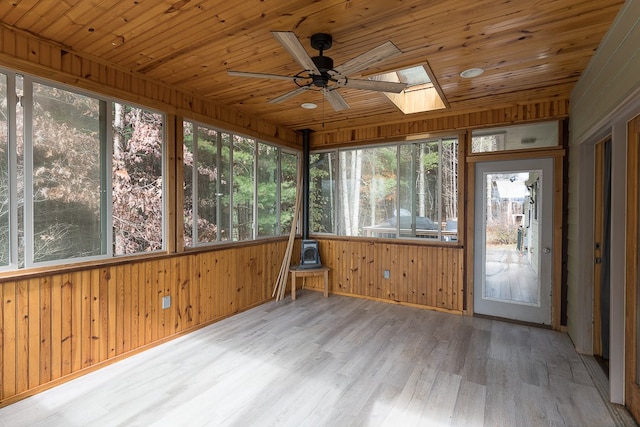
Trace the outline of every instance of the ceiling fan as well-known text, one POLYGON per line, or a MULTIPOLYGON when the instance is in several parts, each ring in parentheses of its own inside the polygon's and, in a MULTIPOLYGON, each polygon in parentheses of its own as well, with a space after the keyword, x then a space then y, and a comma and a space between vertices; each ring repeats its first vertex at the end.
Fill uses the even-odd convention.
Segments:
POLYGON ((291 91, 270 100, 269 103, 279 103, 308 90, 320 90, 333 108, 338 111, 350 108, 345 99, 337 91, 340 87, 355 89, 384 92, 400 93, 405 89, 406 83, 358 79, 350 79, 348 75, 364 70, 377 63, 386 60, 402 53, 393 43, 389 41, 354 58, 334 68, 333 59, 322 54, 332 46, 332 36, 325 33, 313 34, 310 39, 311 47, 319 51, 319 56, 310 57, 296 36, 293 32, 285 32, 271 31, 273 35, 304 70, 292 76, 237 71, 229 70, 228 74, 234 76, 287 80, 293 81, 298 87, 291 91))

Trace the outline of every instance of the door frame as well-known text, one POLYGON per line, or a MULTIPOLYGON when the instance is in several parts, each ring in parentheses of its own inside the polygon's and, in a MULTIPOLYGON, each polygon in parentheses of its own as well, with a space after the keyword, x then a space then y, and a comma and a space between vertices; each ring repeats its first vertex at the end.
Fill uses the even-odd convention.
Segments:
POLYGON ((640 378, 640 373, 638 369, 638 360, 640 356, 638 349, 638 323, 640 312, 638 285, 640 277, 640 252, 637 241, 640 234, 640 114, 628 122, 627 129, 627 189, 626 256, 625 325, 625 356, 624 360, 625 372, 624 379, 625 405, 636 419, 640 419, 640 386, 636 380, 640 378))
POLYGON ((563 178, 565 150, 560 148, 530 151, 506 152, 476 155, 471 155, 466 158, 466 175, 467 179, 466 192, 466 228, 465 232, 466 250, 466 307, 465 314, 474 315, 474 290, 475 230, 475 181, 476 163, 509 160, 519 160, 537 158, 553 158, 554 162, 553 183, 553 228, 552 279, 551 326, 554 330, 561 330, 562 286, 562 271, 564 247, 563 241, 564 209, 564 189, 563 178))
MULTIPOLYGON (((556 252, 553 243, 553 183, 554 157, 541 158, 493 161, 476 163, 476 207, 476 221, 475 240, 476 244, 475 257, 475 295, 474 306, 477 314, 482 306, 482 314, 547 326, 551 324, 553 285, 553 259, 552 254, 556 252), (529 229, 529 233, 537 236, 537 241, 532 242, 534 250, 524 256, 527 260, 530 256, 533 269, 541 268, 537 273, 538 281, 538 300, 536 304, 487 298, 481 295, 486 285, 485 271, 488 248, 486 225, 484 221, 486 215, 488 200, 488 192, 486 174, 501 175, 528 171, 534 173, 540 171, 540 193, 531 196, 531 201, 535 201, 533 218, 524 215, 523 222, 529 218, 530 223, 522 224, 529 229), (551 248, 551 253, 545 253, 544 249, 551 248)), ((524 204, 529 207, 529 202, 525 200, 524 204)))
MULTIPOLYGON (((595 259, 602 257, 602 245, 604 231, 603 216, 604 204, 603 206, 604 184, 604 148, 607 138, 596 143, 594 147, 594 153, 595 157, 594 166, 594 205, 593 203, 594 228, 593 232, 594 238, 593 247, 595 259)), ((600 306, 601 300, 600 295, 602 282, 601 277, 602 264, 594 262, 593 269, 593 354, 597 356, 602 356, 602 328, 601 310, 600 306)))

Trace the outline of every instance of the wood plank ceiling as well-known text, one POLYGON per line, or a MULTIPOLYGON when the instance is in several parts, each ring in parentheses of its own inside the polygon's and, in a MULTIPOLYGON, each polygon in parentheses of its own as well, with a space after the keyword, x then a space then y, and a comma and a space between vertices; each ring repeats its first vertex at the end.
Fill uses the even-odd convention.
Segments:
POLYGON ((566 99, 622 4, 623 0, 491 0, 477 1, 459 0, 437 1, 413 0, 254 0, 234 1, 212 0, 64 0, 15 0, 0 3, 0 20, 6 25, 64 45, 70 50, 87 53, 121 67, 196 93, 213 101, 293 129, 331 129, 410 120, 538 100, 566 99), (338 65, 390 40, 404 53, 350 77, 356 78, 428 63, 449 105, 447 111, 404 115, 381 93, 343 88, 339 90, 351 108, 336 113, 317 91, 307 91, 279 104, 268 104, 269 100, 296 88, 293 82, 229 76, 227 70, 293 75, 303 70, 271 35, 271 31, 294 31, 311 57, 318 53, 310 47, 310 36, 321 31, 333 35, 333 46, 325 53, 338 65), (486 72, 475 79, 461 79, 460 72, 471 67, 482 67, 486 72), (315 102, 320 107, 311 111, 299 107, 304 102, 315 102))

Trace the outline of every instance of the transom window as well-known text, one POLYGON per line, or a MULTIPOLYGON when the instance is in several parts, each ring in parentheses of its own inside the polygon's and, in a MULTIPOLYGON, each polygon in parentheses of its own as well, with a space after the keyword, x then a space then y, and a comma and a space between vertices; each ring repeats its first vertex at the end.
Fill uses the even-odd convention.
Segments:
POLYGON ((559 123, 555 121, 537 123, 522 125, 516 125, 498 128, 472 130, 471 149, 471 153, 483 153, 514 150, 527 150, 546 147, 557 147, 559 143, 559 123))

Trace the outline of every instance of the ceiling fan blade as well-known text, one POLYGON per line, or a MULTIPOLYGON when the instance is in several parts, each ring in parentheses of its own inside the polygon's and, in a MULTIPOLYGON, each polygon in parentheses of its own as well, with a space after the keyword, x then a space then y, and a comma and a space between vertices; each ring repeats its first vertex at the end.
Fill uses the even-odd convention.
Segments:
POLYGON ((341 87, 374 91, 396 93, 401 93, 406 88, 407 84, 405 83, 370 80, 354 79, 344 79, 338 81, 336 84, 341 87))
POLYGON ((286 93, 270 100, 269 103, 272 104, 278 103, 282 102, 286 100, 307 90, 308 90, 309 86, 303 86, 291 91, 286 93))
POLYGON ((228 70, 228 75, 235 76, 244 77, 263 78, 268 79, 291 80, 295 80, 300 78, 293 76, 288 76, 272 74, 259 73, 228 70))
POLYGON ((326 89, 322 91, 325 97, 329 103, 335 111, 339 111, 350 108, 345 99, 335 90, 328 90, 326 89))
POLYGON ((315 74, 320 74, 320 72, 305 49, 304 48, 297 37, 293 32, 282 32, 272 31, 271 33, 298 63, 303 69, 311 71, 315 74))
POLYGON ((374 64, 398 55, 402 53, 392 42, 388 41, 383 44, 348 61, 336 67, 335 70, 336 71, 344 76, 349 75, 368 68, 374 64))

